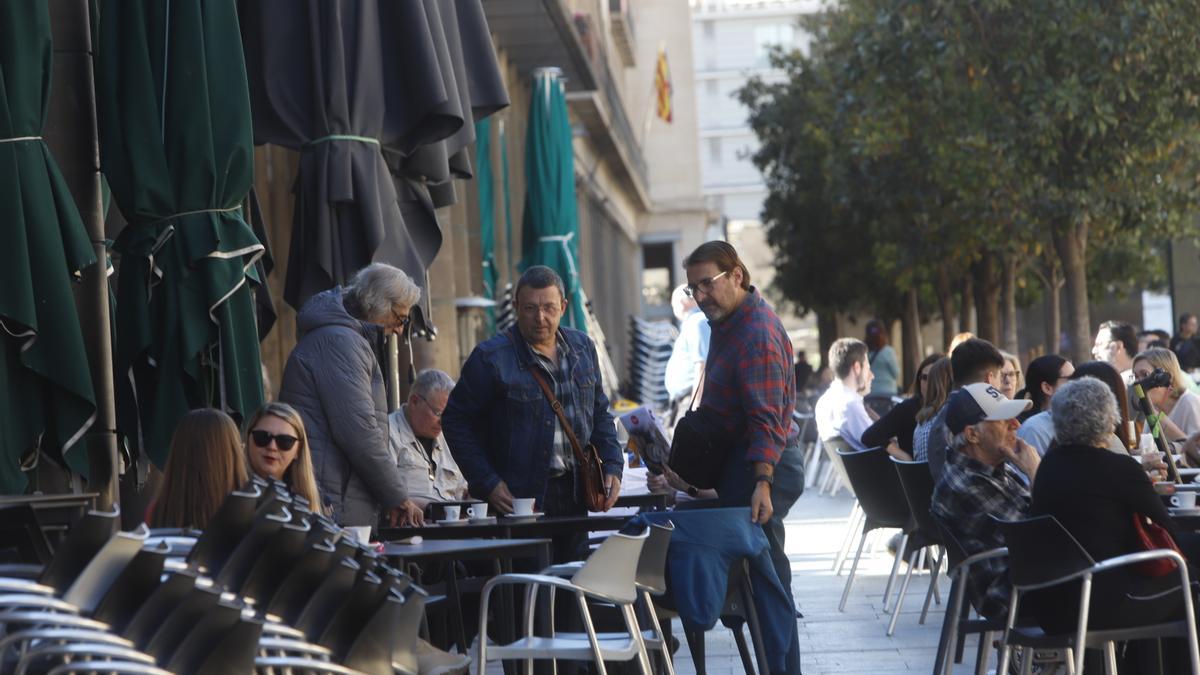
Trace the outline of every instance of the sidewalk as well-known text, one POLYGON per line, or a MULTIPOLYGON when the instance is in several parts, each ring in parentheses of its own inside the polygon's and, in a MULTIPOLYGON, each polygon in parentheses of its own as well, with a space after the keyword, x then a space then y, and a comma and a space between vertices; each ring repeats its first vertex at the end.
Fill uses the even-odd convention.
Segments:
MULTIPOLYGON (((932 603, 926 625, 917 624, 928 583, 928 576, 914 574, 893 638, 885 636, 890 615, 882 612, 882 596, 893 560, 884 546, 886 534, 880 537, 877 555, 869 556, 870 538, 844 613, 837 611, 846 576, 835 576, 831 569, 854 500, 843 491, 836 499, 817 495, 815 489, 805 494, 793 508, 787 521, 788 550, 793 566, 793 590, 805 618, 799 620, 802 669, 805 675, 886 675, 894 673, 931 673, 945 606, 932 603)), ((708 674, 725 675, 744 672, 731 633, 720 624, 706 635, 708 674)), ((678 674, 697 672, 685 645, 676 654, 675 666, 678 674)), ((954 673, 972 673, 976 641, 971 637, 967 642, 964 663, 956 666, 954 673)), ((949 592, 949 582, 944 580, 939 585, 944 602, 949 592)))

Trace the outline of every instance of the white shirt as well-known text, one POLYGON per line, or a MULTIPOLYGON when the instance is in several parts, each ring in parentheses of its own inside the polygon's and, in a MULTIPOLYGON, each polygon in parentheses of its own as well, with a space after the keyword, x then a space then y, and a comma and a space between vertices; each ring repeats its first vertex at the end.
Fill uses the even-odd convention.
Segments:
POLYGON ((840 436, 855 450, 866 450, 861 440, 862 433, 873 423, 863 404, 863 396, 856 391, 844 385, 841 381, 835 380, 820 398, 814 409, 814 416, 820 437, 825 440, 840 436))
POLYGON ((1189 437, 1197 432, 1200 432, 1200 396, 1188 389, 1180 397, 1167 417, 1179 427, 1181 431, 1189 437))
POLYGON ((706 361, 711 333, 711 329, 705 315, 697 308, 682 321, 679 334, 673 346, 671 354, 666 365, 665 376, 665 386, 672 400, 690 392, 696 385, 698 366, 706 361))
POLYGON ((431 465, 429 456, 411 428, 405 414, 407 403, 389 415, 389 447, 403 476, 408 496, 421 507, 430 502, 460 500, 466 498, 468 484, 452 456, 442 433, 435 439, 431 465))

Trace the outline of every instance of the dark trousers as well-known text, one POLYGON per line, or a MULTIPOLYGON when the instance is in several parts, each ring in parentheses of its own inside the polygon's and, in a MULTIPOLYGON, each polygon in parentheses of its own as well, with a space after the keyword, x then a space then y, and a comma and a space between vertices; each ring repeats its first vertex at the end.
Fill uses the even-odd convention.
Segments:
MULTIPOLYGON (((542 503, 543 510, 547 516, 587 516, 587 510, 577 493, 577 485, 572 471, 560 476, 548 479, 542 503)), ((553 560, 555 564, 585 559, 587 555, 587 536, 584 532, 553 536, 553 560)))
MULTIPOLYGON (((790 562, 785 552, 785 529, 783 521, 804 489, 803 454, 798 440, 785 448, 775 468, 771 497, 773 512, 772 518, 762 526, 768 540, 772 562, 778 576, 789 597, 793 600, 791 582, 792 578, 790 562)), ((756 485, 754 465, 739 456, 727 460, 718 490, 720 505, 727 507, 749 505, 756 485)), ((795 638, 787 656, 788 673, 800 674, 799 645, 795 638)))

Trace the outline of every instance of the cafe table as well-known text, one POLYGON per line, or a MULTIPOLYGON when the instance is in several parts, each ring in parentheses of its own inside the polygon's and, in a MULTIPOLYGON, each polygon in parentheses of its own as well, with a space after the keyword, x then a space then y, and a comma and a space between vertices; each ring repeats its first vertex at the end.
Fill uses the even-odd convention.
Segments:
POLYGON ((599 532, 618 530, 634 515, 595 514, 587 516, 491 517, 482 522, 464 520, 462 524, 446 524, 428 523, 424 526, 380 529, 380 540, 391 541, 416 536, 426 539, 505 539, 539 537, 550 537, 567 534, 599 532))
MULTIPOLYGON (((531 558, 537 560, 538 570, 550 565, 551 540, 547 538, 459 539, 434 539, 415 541, 409 530, 406 539, 395 541, 385 540, 382 553, 396 567, 403 569, 406 563, 447 563, 446 594, 454 626, 455 640, 464 654, 468 647, 461 601, 461 593, 454 562, 469 560, 495 560, 497 574, 512 573, 512 559, 531 558)), ((507 587, 501 594, 501 612, 513 620, 506 622, 498 622, 505 643, 516 640, 516 626, 520 624, 511 587, 507 587)))

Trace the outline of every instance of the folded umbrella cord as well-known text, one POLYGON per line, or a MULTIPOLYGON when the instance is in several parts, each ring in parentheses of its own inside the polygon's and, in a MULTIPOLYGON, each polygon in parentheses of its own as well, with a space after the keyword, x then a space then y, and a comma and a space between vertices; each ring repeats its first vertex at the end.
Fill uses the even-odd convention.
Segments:
POLYGON ((18 137, 0 139, 0 144, 21 142, 38 141, 44 140, 42 136, 24 136, 18 137))
POLYGON ((373 138, 349 134, 330 134, 304 143, 304 147, 310 147, 321 143, 335 141, 356 141, 380 146, 380 140, 373 138))

